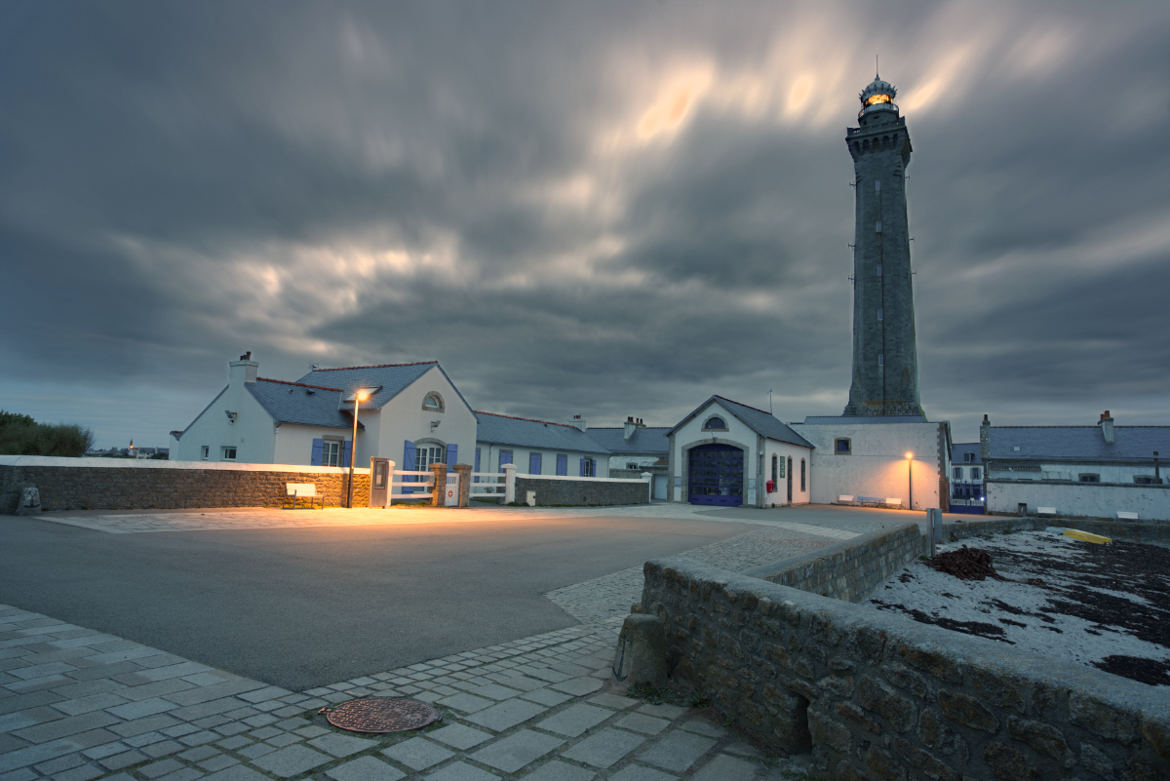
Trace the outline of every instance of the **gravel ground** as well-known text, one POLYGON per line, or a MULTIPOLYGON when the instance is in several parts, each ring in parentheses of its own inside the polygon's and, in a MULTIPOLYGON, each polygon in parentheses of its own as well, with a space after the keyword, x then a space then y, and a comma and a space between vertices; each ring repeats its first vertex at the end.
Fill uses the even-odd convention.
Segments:
MULTIPOLYGON (((907 566, 873 594, 871 602, 879 609, 905 613, 915 620, 1017 646, 1022 653, 1080 663, 1153 685, 1170 687, 1170 548, 1122 542, 1104 546, 1072 539, 1055 527, 1044 531, 1022 532, 938 547, 941 554, 966 547, 990 553, 990 571, 984 579, 966 579, 916 562, 907 566)), ((955 570, 978 574, 977 557, 967 550, 955 570)))

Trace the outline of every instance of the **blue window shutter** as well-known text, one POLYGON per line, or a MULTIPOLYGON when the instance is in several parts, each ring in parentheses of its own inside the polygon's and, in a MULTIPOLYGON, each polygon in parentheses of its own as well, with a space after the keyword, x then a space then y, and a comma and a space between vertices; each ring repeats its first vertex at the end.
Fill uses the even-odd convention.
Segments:
POLYGON ((568 459, 566 454, 558 454, 556 457, 556 474, 560 476, 567 476, 567 463, 568 459))
POLYGON ((541 474, 542 462, 542 455, 539 453, 530 453, 529 474, 541 474))
POLYGON ((475 451, 474 470, 477 472, 481 471, 480 467, 481 449, 477 447, 475 451))
POLYGON ((513 463, 513 451, 509 450, 501 450, 499 454, 499 466, 502 468, 505 464, 509 464, 513 463))
POLYGON ((310 465, 317 466, 321 466, 323 457, 323 446, 324 442, 322 438, 316 438, 312 440, 311 457, 310 465))
MULTIPOLYGON (((417 450, 415 444, 408 440, 404 442, 404 454, 403 463, 401 469, 405 471, 414 471, 417 467, 417 450)), ((407 482, 416 482, 418 478, 415 476, 403 476, 403 480, 407 482)), ((401 493, 408 494, 413 492, 413 487, 404 487, 401 493)))
POLYGON ((446 462, 449 467, 453 467, 458 461, 458 445, 453 443, 446 446, 446 455, 447 457, 446 462))
POLYGON ((585 457, 581 457, 579 464, 579 476, 585 476, 586 472, 586 461, 585 457))
POLYGON ((341 464, 342 467, 348 467, 350 463, 351 450, 352 446, 352 441, 346 441, 342 443, 341 464))

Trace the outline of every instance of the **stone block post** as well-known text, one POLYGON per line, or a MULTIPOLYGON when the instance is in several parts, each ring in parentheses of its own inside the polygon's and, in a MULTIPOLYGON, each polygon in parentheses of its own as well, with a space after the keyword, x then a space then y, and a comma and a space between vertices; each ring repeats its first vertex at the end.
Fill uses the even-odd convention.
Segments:
POLYGON ((432 493, 432 506, 441 507, 445 505, 447 465, 443 463, 434 463, 429 466, 434 478, 434 483, 432 493))
POLYGON ((505 476, 505 491, 504 504, 510 504, 516 501, 516 468, 514 464, 504 464, 501 469, 505 476))
POLYGON ((466 464, 456 464, 453 468, 458 476, 459 488, 458 507, 466 507, 469 505, 469 499, 471 479, 472 465, 466 464))

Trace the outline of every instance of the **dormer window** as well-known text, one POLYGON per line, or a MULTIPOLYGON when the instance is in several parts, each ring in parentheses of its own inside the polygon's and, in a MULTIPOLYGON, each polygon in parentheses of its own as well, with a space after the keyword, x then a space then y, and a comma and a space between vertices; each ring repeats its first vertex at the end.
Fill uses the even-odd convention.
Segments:
POLYGON ((702 428, 703 431, 727 431, 727 425, 723 418, 718 416, 712 416, 706 420, 702 428))
POLYGON ((444 403, 442 397, 436 392, 430 392, 425 397, 422 404, 422 409, 426 411, 436 412, 440 412, 444 411, 444 403))

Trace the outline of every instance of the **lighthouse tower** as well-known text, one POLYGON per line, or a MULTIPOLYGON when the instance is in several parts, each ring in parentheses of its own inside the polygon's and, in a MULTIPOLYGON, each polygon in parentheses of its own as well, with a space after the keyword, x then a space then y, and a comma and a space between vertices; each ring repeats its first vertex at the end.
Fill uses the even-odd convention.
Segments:
POLYGON ((918 392, 915 323, 909 243, 905 175, 912 149, 905 121, 894 101, 896 87, 877 76, 860 94, 859 127, 846 129, 846 143, 854 162, 855 180, 854 302, 852 383, 844 416, 924 416, 918 392))

